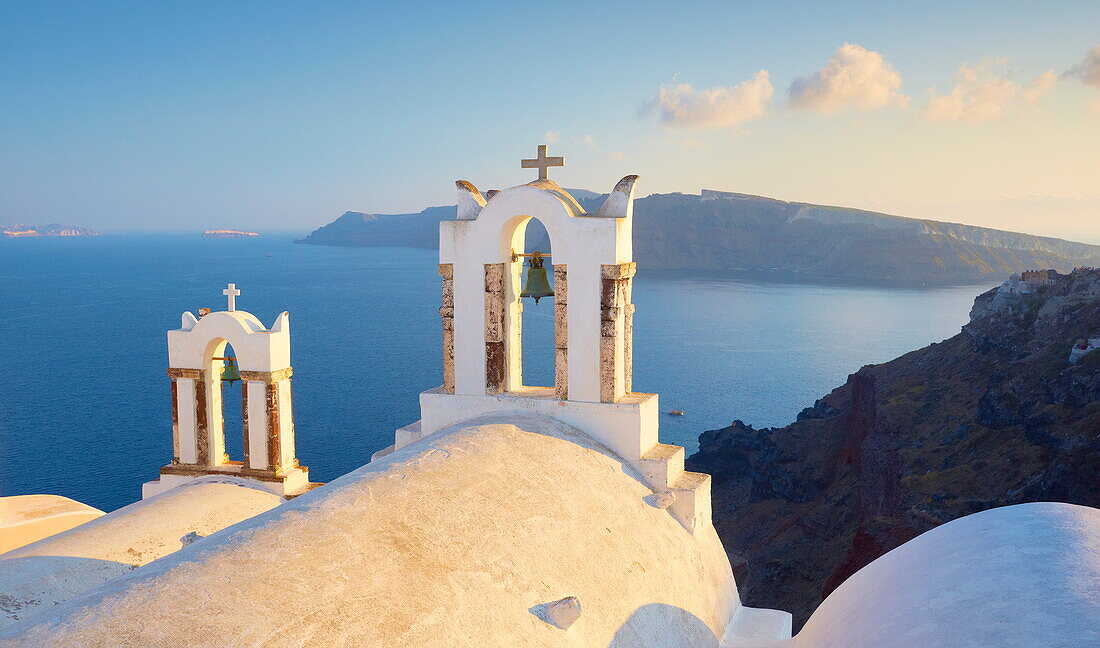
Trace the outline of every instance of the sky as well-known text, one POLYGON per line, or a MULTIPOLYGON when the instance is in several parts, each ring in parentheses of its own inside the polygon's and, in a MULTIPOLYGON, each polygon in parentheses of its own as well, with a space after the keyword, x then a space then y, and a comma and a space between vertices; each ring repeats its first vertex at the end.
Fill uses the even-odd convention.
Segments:
POLYGON ((639 2, 467 3, 28 2, 0 0, 0 223, 66 223, 109 231, 229 228, 309 231, 349 210, 397 214, 454 202, 454 180, 467 179, 484 190, 520 184, 534 177, 518 163, 545 142, 567 165, 550 173, 561 185, 608 192, 624 174, 640 174, 639 194, 718 189, 1056 236, 1100 244, 1100 2, 639 2))

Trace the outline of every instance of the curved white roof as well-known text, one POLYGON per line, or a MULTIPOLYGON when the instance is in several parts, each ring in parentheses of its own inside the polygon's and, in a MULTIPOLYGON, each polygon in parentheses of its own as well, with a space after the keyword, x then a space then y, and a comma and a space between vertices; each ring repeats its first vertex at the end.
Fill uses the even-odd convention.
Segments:
POLYGON ((626 463, 576 430, 552 419, 510 413, 496 418, 458 424, 412 444, 294 500, 224 530, 53 608, 50 612, 0 632, 0 646, 68 646, 78 637, 81 647, 175 646, 416 646, 420 648, 463 646, 714 646, 738 604, 729 563, 712 526, 691 533, 666 511, 646 503, 652 492, 626 463), (545 604, 575 596, 582 613, 567 630, 549 624, 545 604))
POLYGON ((1100 509, 1059 503, 1033 503, 993 509, 953 521, 929 531, 891 551, 857 572, 827 597, 791 643, 797 647, 889 648, 932 647, 969 648, 1100 646, 1100 509))
POLYGON ((28 619, 82 593, 180 549, 182 536, 191 532, 207 535, 272 508, 284 501, 278 495, 251 487, 247 481, 234 477, 208 476, 106 514, 66 531, 53 535, 0 555, 0 629, 28 619))

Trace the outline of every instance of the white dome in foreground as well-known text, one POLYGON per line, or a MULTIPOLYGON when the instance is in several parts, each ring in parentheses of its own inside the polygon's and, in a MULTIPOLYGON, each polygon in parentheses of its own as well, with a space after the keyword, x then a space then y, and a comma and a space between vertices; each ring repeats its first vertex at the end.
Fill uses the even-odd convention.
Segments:
POLYGON ((1050 648, 1100 646, 1100 509, 1057 503, 1033 503, 993 509, 956 520, 926 532, 865 566, 829 595, 791 643, 793 648, 986 648, 1050 648))

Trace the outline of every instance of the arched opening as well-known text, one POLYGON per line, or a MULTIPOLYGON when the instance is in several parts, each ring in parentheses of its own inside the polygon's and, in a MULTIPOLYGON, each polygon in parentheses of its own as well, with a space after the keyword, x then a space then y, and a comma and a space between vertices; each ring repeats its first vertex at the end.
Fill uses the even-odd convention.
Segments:
POLYGON ((227 343, 221 357, 228 359, 222 361, 222 367, 219 380, 222 393, 222 427, 225 438, 225 453, 231 461, 244 461, 244 426, 245 416, 243 410, 245 399, 243 393, 245 382, 233 378, 239 378, 239 365, 236 354, 231 345, 227 343))
MULTIPOLYGON (((520 321, 521 382, 523 386, 536 387, 555 387, 555 296, 551 295, 537 300, 527 297, 522 298, 522 307, 520 321)), ((544 256, 537 260, 532 257, 522 257, 518 260, 520 276, 520 291, 527 287, 537 287, 539 271, 532 272, 532 265, 541 261, 547 282, 553 289, 554 279, 552 252, 550 238, 545 226, 536 218, 530 218, 524 226, 524 236, 523 252, 529 254, 539 252, 544 256)))
POLYGON ((235 351, 227 340, 219 339, 211 342, 208 347, 207 378, 208 410, 207 443, 211 465, 243 463, 245 454, 244 450, 245 420, 244 408, 245 398, 243 392, 245 383, 239 379, 239 362, 235 351))

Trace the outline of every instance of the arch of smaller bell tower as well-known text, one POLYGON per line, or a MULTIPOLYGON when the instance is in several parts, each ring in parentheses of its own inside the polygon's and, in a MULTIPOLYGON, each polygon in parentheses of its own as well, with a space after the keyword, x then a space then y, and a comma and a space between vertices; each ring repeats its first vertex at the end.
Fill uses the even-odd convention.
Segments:
POLYGON ((255 481, 259 487, 285 497, 309 489, 308 468, 299 465, 295 450, 291 384, 289 313, 283 312, 268 329, 252 314, 235 309, 235 299, 240 293, 233 283, 223 293, 228 297, 230 309, 216 312, 200 311, 200 318, 187 311, 182 316, 180 329, 168 331, 169 365, 167 373, 171 380, 173 459, 161 469, 159 479, 143 484, 143 499, 205 475, 227 475, 255 481), (228 344, 234 349, 241 382, 244 461, 232 461, 225 453, 221 391, 222 354, 228 344))

